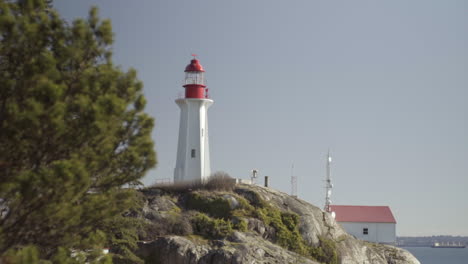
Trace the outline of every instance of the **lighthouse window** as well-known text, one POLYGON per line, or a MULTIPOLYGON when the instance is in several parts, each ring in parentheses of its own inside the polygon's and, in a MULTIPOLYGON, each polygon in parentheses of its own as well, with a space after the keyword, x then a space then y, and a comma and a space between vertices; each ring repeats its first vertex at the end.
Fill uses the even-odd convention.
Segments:
POLYGON ((204 77, 202 72, 188 72, 186 73, 185 84, 202 84, 203 86, 204 82, 205 84, 203 76, 204 77))
POLYGON ((364 235, 368 235, 368 228, 363 228, 363 233, 364 235))
POLYGON ((193 149, 191 151, 191 157, 194 158, 196 157, 196 151, 197 150, 193 149))

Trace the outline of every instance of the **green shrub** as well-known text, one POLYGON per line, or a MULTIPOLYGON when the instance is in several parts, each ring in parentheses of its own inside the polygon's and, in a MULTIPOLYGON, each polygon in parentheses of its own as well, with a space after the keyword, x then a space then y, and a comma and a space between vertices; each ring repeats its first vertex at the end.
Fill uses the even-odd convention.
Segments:
POLYGON ((248 200, 249 203, 253 206, 257 208, 263 208, 268 207, 268 204, 263 200, 259 194, 254 191, 244 188, 238 188, 234 190, 235 192, 243 197, 248 200))
POLYGON ((224 172, 215 172, 215 173, 211 175, 207 181, 205 182, 203 190, 204 189, 208 190, 227 191, 232 191, 234 188, 236 184, 234 179, 224 172))
POLYGON ((251 205, 245 198, 238 196, 236 198, 239 203, 240 207, 240 209, 245 210, 246 212, 250 214, 251 213, 255 210, 254 206, 251 205))
POLYGON ((215 218, 222 218, 226 220, 232 216, 231 211, 231 207, 228 200, 224 199, 223 197, 217 196, 211 196, 207 193, 191 192, 186 197, 186 205, 187 209, 195 210, 200 211, 209 215, 215 218))
POLYGON ((288 230, 293 231, 295 230, 299 223, 299 217, 298 215, 294 213, 282 212, 281 215, 281 219, 283 223, 288 229, 288 230))
POLYGON ((226 237, 232 234, 232 230, 233 231, 231 222, 223 219, 215 219, 211 218, 205 214, 201 213, 197 213, 191 220, 194 233, 208 238, 213 238, 217 239, 226 237))
POLYGON ((307 257, 312 258, 323 263, 332 264, 338 264, 338 255, 335 242, 332 240, 322 236, 319 237, 319 246, 315 247, 307 244, 301 235, 298 227, 300 222, 300 218, 297 214, 290 212, 283 212, 263 201, 259 195, 253 192, 243 196, 257 203, 257 207, 253 212, 254 216, 261 220, 266 225, 273 227, 276 232, 275 240, 274 242, 282 247, 300 254, 307 257))
POLYGON ((233 228, 242 232, 246 232, 248 229, 248 225, 246 220, 239 218, 238 220, 237 218, 237 223, 235 223, 233 227, 235 227, 233 228))
POLYGON ((21 248, 13 249, 11 249, 4 253, 0 256, 0 263, 29 263, 34 264, 39 263, 39 251, 37 247, 33 245, 29 245, 31 246, 26 246, 21 248))
POLYGON ((215 191, 213 190, 222 191, 232 191, 235 187, 236 184, 234 179, 224 172, 216 172, 207 179, 203 180, 187 181, 183 182, 167 183, 158 183, 151 185, 148 189, 156 188, 170 193, 175 193, 190 192, 194 190, 204 190, 215 191))
POLYGON ((319 236, 319 246, 317 247, 309 247, 309 255, 318 261, 329 264, 338 264, 338 253, 336 248, 336 244, 334 241, 323 236, 319 236))
POLYGON ((283 247, 290 250, 300 253, 306 250, 306 245, 303 239, 298 230, 299 216, 296 214, 289 212, 281 212, 280 210, 270 206, 263 208, 259 208, 255 211, 256 217, 260 219, 266 225, 270 226, 274 228, 276 232, 275 240, 274 242, 283 247))
POLYGON ((144 229, 144 234, 141 235, 140 239, 145 240, 153 240, 160 236, 169 235, 175 235, 186 236, 192 234, 193 232, 190 220, 186 215, 182 214, 177 214, 173 213, 167 217, 156 220, 158 221, 153 221, 145 224, 144 229))

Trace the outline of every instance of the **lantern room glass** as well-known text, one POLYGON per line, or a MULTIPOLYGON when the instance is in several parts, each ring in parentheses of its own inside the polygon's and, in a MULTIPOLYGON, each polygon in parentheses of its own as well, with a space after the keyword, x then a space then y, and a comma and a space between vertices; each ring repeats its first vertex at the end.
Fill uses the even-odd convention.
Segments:
POLYGON ((205 85, 204 72, 186 72, 185 81, 185 85, 190 84, 192 84, 205 85))

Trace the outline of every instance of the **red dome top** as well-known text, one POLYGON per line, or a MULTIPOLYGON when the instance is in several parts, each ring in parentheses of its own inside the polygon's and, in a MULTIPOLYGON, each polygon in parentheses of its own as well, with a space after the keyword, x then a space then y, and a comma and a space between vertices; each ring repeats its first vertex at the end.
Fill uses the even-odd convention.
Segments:
POLYGON ((189 65, 186 66, 185 71, 186 72, 205 72, 202 66, 197 59, 192 59, 189 65))

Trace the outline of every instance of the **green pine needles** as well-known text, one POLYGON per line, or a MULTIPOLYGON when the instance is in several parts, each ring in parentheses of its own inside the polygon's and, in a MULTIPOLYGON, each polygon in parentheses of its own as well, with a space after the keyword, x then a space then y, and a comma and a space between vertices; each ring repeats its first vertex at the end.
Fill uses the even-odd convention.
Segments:
POLYGON ((121 187, 137 184, 147 171, 157 164, 151 134, 154 122, 144 111, 145 101, 142 90, 143 85, 137 78, 135 70, 124 72, 113 64, 111 48, 113 36, 110 20, 99 20, 96 8, 92 8, 87 19, 77 19, 72 24, 65 23, 46 0, 24 0, 12 1, 0 0, 0 207, 2 211, 0 219, 0 263, 35 263, 41 259, 61 263, 73 263, 82 259, 86 261, 104 263, 110 261, 109 257, 101 254, 103 248, 110 247, 115 259, 135 263, 139 260, 130 252, 136 247, 138 220, 121 216, 131 208, 140 208, 141 200, 135 191, 121 187))

